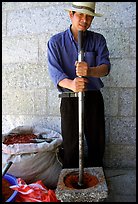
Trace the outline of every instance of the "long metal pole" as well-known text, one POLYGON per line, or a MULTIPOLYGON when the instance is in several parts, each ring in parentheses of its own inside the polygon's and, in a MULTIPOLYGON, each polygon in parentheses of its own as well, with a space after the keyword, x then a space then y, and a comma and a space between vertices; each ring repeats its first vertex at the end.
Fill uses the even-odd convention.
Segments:
MULTIPOLYGON (((79 116, 78 114, 79 118, 79 178, 78 185, 81 186, 83 185, 83 181, 84 165, 84 143, 83 145, 84 141, 84 94, 83 92, 79 92, 78 95, 78 110, 79 116)), ((78 31, 78 61, 80 62, 84 60, 83 42, 83 31, 78 31)))

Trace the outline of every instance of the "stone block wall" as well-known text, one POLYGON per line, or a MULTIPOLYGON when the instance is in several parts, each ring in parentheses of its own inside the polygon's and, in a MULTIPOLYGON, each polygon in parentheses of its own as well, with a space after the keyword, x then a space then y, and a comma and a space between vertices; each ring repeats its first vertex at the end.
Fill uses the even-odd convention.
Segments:
MULTIPOLYGON (((63 9, 68 6, 68 2, 2 2, 2 132, 5 133, 16 127, 21 125, 38 126, 46 127, 54 130, 60 132, 60 114, 59 109, 60 101, 57 89, 54 87, 48 74, 47 63, 47 43, 50 37, 55 33, 63 31, 71 24, 67 12, 63 9)), ((106 134, 105 164, 107 167, 136 168, 136 2, 97 2, 97 12, 104 14, 102 18, 95 18, 90 29, 101 33, 105 36, 110 53, 111 64, 112 66, 110 74, 106 77, 102 79, 105 85, 102 90, 104 98, 105 104, 106 134)))

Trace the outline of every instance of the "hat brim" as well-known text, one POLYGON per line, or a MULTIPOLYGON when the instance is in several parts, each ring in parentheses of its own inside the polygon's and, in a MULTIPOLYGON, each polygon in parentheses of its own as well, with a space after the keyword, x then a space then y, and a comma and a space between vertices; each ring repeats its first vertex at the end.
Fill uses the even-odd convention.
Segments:
POLYGON ((66 11, 73 11, 81 13, 84 13, 91 16, 102 17, 103 15, 99 13, 94 13, 85 9, 81 9, 69 8, 65 8, 66 11))

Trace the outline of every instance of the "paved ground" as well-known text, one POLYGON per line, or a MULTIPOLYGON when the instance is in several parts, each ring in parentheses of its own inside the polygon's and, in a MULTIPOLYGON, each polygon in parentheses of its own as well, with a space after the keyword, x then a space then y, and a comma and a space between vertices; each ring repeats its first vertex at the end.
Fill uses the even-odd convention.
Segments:
POLYGON ((105 176, 108 188, 108 190, 109 194, 107 198, 104 202, 136 202, 136 170, 134 169, 122 169, 116 170, 118 169, 113 170, 109 169, 105 169, 104 172, 105 172, 105 176))

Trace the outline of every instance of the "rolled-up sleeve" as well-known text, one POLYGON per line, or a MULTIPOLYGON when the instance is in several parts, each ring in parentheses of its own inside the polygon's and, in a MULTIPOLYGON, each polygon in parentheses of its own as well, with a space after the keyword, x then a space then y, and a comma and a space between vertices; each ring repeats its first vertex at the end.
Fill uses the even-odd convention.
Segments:
POLYGON ((101 65, 102 64, 107 64, 108 66, 108 73, 110 72, 111 66, 109 56, 109 50, 108 50, 106 41, 103 35, 100 35, 100 39, 101 38, 97 44, 97 48, 98 52, 97 50, 98 56, 97 54, 96 62, 97 66, 101 65))
POLYGON ((54 43, 54 40, 53 42, 51 38, 48 42, 47 46, 48 62, 48 70, 51 78, 54 84, 59 91, 61 91, 59 86, 58 85, 59 81, 63 80, 64 79, 69 77, 64 73, 62 68, 60 64, 60 59, 59 54, 60 50, 57 47, 56 43, 54 43))

